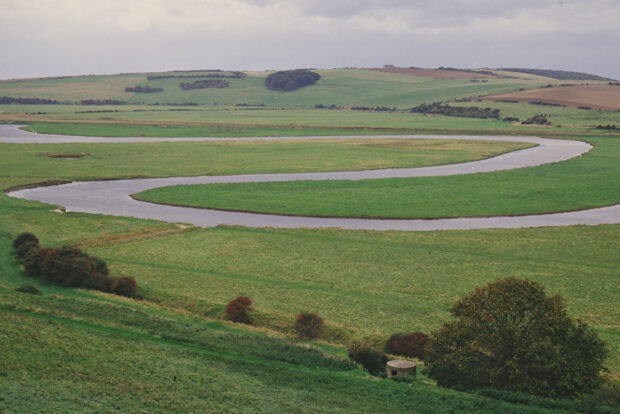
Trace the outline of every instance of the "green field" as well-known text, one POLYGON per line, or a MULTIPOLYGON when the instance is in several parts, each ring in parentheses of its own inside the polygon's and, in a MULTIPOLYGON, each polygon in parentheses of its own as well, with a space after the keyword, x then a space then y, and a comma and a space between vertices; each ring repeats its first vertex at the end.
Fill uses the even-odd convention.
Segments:
MULTIPOLYGON (((589 403, 545 400, 507 393, 495 398, 440 388, 422 374, 411 384, 373 378, 346 360, 345 345, 356 338, 379 347, 391 333, 419 330, 429 333, 451 319, 447 309, 458 297, 494 279, 514 276, 539 281, 550 294, 562 294, 572 317, 586 320, 609 346, 608 376, 617 382, 620 375, 620 293, 618 286, 620 225, 494 230, 422 232, 383 232, 318 229, 287 230, 222 227, 206 229, 131 218, 54 211, 57 206, 0 196, 0 412, 461 412, 594 412, 589 403), (45 246, 75 245, 107 261, 112 276, 134 276, 144 300, 132 300, 92 291, 57 287, 26 276, 14 258, 11 240, 22 231, 34 232, 45 246), (327 320, 324 339, 300 343, 291 329, 296 313, 313 310, 327 320), (254 299, 254 328, 220 320, 227 301, 244 294, 254 299), (43 297, 14 292, 14 288, 27 283, 39 288, 43 297)), ((487 102, 450 103, 499 107, 503 117, 547 113, 556 127, 523 127, 500 121, 411 114, 405 111, 386 112, 310 109, 316 104, 394 106, 405 109, 417 103, 479 95, 550 83, 549 79, 529 76, 478 83, 462 80, 438 80, 367 71, 337 70, 323 72, 318 84, 289 94, 267 91, 262 85, 264 73, 252 73, 245 79, 231 79, 230 89, 181 91, 177 79, 147 82, 165 88, 164 94, 126 94, 123 87, 146 84, 146 74, 0 82, 0 96, 42 97, 61 100, 124 99, 133 104, 118 106, 46 105, 0 105, 0 120, 29 124, 32 131, 105 136, 232 136, 343 135, 428 132, 448 134, 530 134, 588 140, 595 148, 582 157, 554 165, 458 177, 326 183, 295 183, 299 192, 283 184, 209 186, 209 198, 231 208, 284 205, 286 212, 352 215, 436 216, 514 214, 615 204, 620 197, 620 149, 618 132, 589 130, 596 124, 620 124, 620 113, 487 102), (192 101, 207 105, 188 107, 139 105, 157 100, 162 103, 192 101), (239 103, 266 104, 259 108, 235 107, 239 103)), ((520 144, 447 141, 359 140, 268 141, 264 142, 28 145, 0 144, 0 185, 2 189, 43 182, 119 178, 346 170, 442 164, 482 158, 518 148, 520 144), (77 160, 47 157, 43 154, 90 154, 77 160)), ((186 193, 171 195, 175 202, 188 200, 186 193)))
POLYGON ((609 138, 586 138, 595 148, 577 159, 554 164, 516 170, 447 177, 403 178, 354 181, 318 181, 195 185, 166 187, 149 190, 136 195, 138 199, 169 204, 232 210, 329 217, 427 218, 533 214, 584 209, 620 203, 620 140, 609 138))
POLYGON ((516 75, 520 78, 501 78, 489 79, 487 83, 475 83, 467 79, 442 80, 364 70, 341 69, 337 70, 318 70, 322 77, 313 87, 303 88, 292 94, 267 90, 264 84, 265 78, 270 72, 254 72, 241 79, 227 79, 231 87, 220 89, 201 89, 185 91, 178 86, 180 82, 192 81, 192 79, 167 79, 146 81, 146 74, 77 77, 57 79, 50 78, 20 81, 0 81, 0 96, 23 97, 55 99, 62 102, 89 99, 111 99, 127 101, 134 104, 175 103, 192 102, 211 105, 226 105, 247 104, 286 107, 313 107, 317 104, 353 106, 357 105, 410 107, 424 102, 456 99, 472 96, 497 94, 522 88, 542 86, 544 81, 530 79, 526 76, 516 75), (164 88, 162 93, 139 94, 124 92, 126 86, 147 85, 164 88))
POLYGON ((361 372, 351 363, 343 359, 340 351, 325 346, 308 348, 256 331, 239 330, 224 323, 204 321, 180 315, 162 316, 160 309, 120 301, 106 297, 30 297, 0 289, 0 303, 3 334, 11 338, 12 342, 0 341, 0 351, 3 355, 0 371, 1 396, 0 407, 4 412, 162 412, 356 412, 369 413, 381 411, 416 413, 430 412, 449 413, 455 409, 485 413, 545 413, 574 411, 580 405, 532 398, 529 406, 511 404, 478 395, 440 389, 422 377, 414 384, 379 381, 361 372))
POLYGON ((153 143, 139 143, 116 145, 103 143, 89 144, 36 144, 31 145, 11 144, 0 144, 3 149, 0 153, 0 187, 4 189, 16 186, 38 182, 137 177, 151 177, 302 172, 340 171, 400 167, 412 167, 452 163, 484 158, 529 146, 523 143, 444 140, 409 140, 347 139, 348 140, 260 141, 153 143), (54 158, 48 155, 71 154, 89 154, 81 159, 54 158))

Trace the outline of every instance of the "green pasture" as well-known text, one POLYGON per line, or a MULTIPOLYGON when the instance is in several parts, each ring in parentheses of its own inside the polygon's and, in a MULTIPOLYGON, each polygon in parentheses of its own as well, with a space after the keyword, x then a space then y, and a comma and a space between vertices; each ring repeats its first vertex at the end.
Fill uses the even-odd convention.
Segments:
MULTIPOLYGON (((465 102, 452 103, 449 105, 458 106, 474 106, 483 108, 488 107, 499 109, 502 117, 515 117, 523 121, 534 116, 541 114, 545 115, 550 122, 553 128, 567 129, 584 128, 594 131, 602 132, 605 130, 596 130, 595 127, 599 125, 615 125, 620 129, 620 111, 589 110, 577 108, 553 106, 554 105, 541 105, 525 103, 514 103, 483 101, 482 102, 473 101, 465 102)), ((533 128, 531 125, 524 128, 533 128)))
MULTIPOLYGON (((571 316, 588 322, 609 346, 608 375, 617 382, 620 372, 620 290, 618 286, 620 225, 432 232, 384 232, 319 229, 278 230, 235 227, 200 228, 148 220, 58 211, 56 206, 16 199, 0 193, 0 382, 0 412, 462 412, 584 412, 587 406, 531 398, 522 406, 436 386, 422 374, 411 384, 372 378, 346 360, 345 344, 359 338, 379 347, 393 332, 432 331, 451 319, 447 308, 460 296, 499 277, 531 278, 545 286, 547 293, 563 295, 571 316), (135 276, 144 300, 132 300, 97 292, 57 287, 26 276, 14 257, 11 240, 22 231, 34 232, 45 246, 74 245, 107 261, 112 276, 135 276), (292 330, 294 316, 301 311, 314 311, 326 319, 325 338, 300 344, 292 330), (254 328, 221 321, 226 302, 243 294, 254 299, 254 328), (13 290, 24 283, 36 286, 44 296, 30 296, 13 290)), ((616 204, 620 198, 620 149, 617 132, 587 130, 598 124, 620 124, 620 113, 512 103, 472 102, 454 103, 454 99, 540 86, 557 81, 523 74, 488 81, 442 80, 359 70, 324 70, 318 84, 288 94, 264 89, 265 71, 230 81, 230 88, 182 91, 177 84, 191 79, 146 80, 147 73, 0 82, 0 96, 33 97, 72 101, 83 99, 120 99, 132 104, 116 106, 49 105, 0 105, 0 121, 29 124, 28 130, 56 134, 106 136, 287 136, 428 133, 454 134, 537 135, 583 139, 593 144, 595 149, 579 158, 548 166, 469 176, 348 182, 207 186, 190 195, 188 188, 158 190, 157 197, 171 196, 168 202, 271 211, 298 214, 425 217, 468 215, 521 214, 616 204), (411 106, 435 101, 499 108, 503 116, 526 118, 543 112, 554 126, 518 126, 508 122, 406 113, 411 106), (399 107, 395 112, 312 109, 316 105, 399 107), (160 94, 126 94, 125 86, 148 85, 166 89, 160 94), (193 101, 200 106, 144 105, 193 101)), ((120 178, 348 170, 432 165, 478 159, 524 147, 517 143, 452 141, 350 140, 120 144, 0 145, 0 189, 43 182, 120 178), (49 158, 45 155, 88 153, 81 159, 49 158)))
POLYGON ((0 186, 4 188, 40 182, 137 177, 246 174, 292 172, 315 172, 422 166, 460 162, 484 158, 526 147, 527 143, 444 140, 365 139, 318 140, 259 141, 152 143, 138 143, 117 145, 104 143, 86 144, 0 144, 0 186), (89 154, 79 159, 55 158, 48 155, 76 154, 89 154))
POLYGON ((163 315, 157 307, 117 300, 101 295, 79 298, 56 296, 36 297, 0 289, 1 320, 4 336, 11 340, 0 342, 0 351, 3 357, 0 367, 0 409, 4 412, 63 412, 72 411, 113 412, 300 412, 352 412, 369 413, 382 411, 416 413, 430 412, 448 413, 460 410, 481 412, 532 413, 577 412, 580 404, 531 398, 528 405, 517 405, 476 395, 438 388, 422 377, 412 384, 376 379, 362 372, 343 358, 342 352, 325 347, 304 347, 260 332, 237 329, 228 324, 206 321, 182 315, 163 315))
POLYGON ((196 185, 167 187, 149 190, 137 195, 138 199, 169 204, 232 210, 329 217, 428 218, 533 214, 583 209, 620 203, 620 140, 613 138, 587 138, 594 148, 583 156, 559 163, 514 170, 445 177, 401 178, 352 181, 319 181, 196 185))
MULTIPOLYGON (((461 295, 496 278, 513 276, 530 278, 543 284, 550 294, 559 293, 565 297, 572 316, 586 320, 596 329, 612 350, 608 365, 615 378, 620 370, 618 331, 620 314, 617 282, 619 257, 617 246, 620 229, 618 225, 588 227, 430 232, 378 232, 331 230, 286 230, 231 228, 223 227, 212 229, 183 228, 170 224, 120 217, 53 212, 53 206, 0 196, 3 256, 0 285, 11 288, 29 281, 16 267, 8 241, 21 231, 34 231, 45 245, 77 244, 90 253, 105 258, 113 275, 131 275, 137 279, 147 302, 209 318, 220 317, 224 304, 240 294, 250 295, 255 303, 257 324, 266 328, 289 333, 294 315, 304 310, 316 311, 326 319, 328 340, 346 344, 351 338, 366 338, 377 345, 393 332, 416 330, 431 331, 450 319, 446 309, 461 295)), ((53 293, 74 291, 70 289, 51 288, 53 293)))
MULTIPOLYGON (((24 276, 16 267, 8 241, 18 232, 28 230, 38 234, 43 245, 77 244, 90 253, 105 258, 113 275, 132 275, 138 280, 147 303, 156 303, 171 309, 186 311, 199 317, 218 318, 228 300, 245 293, 255 301, 257 325, 290 334, 294 315, 305 310, 317 312, 326 319, 328 340, 346 344, 351 338, 365 338, 378 345, 394 332, 417 330, 430 332, 449 319, 447 308, 461 295, 496 278, 513 276, 533 279, 544 285, 549 293, 565 296, 571 316, 588 321, 610 346, 611 356, 607 364, 613 376, 617 378, 620 363, 618 274, 620 225, 586 227, 430 232, 370 232, 366 231, 249 229, 223 227, 211 229, 182 228, 169 224, 135 219, 74 213, 59 214, 44 204, 13 199, 3 196, 0 200, 2 204, 3 254, 0 285, 10 288, 35 281, 24 276)), ((81 291, 41 285, 45 293, 65 295, 81 291)))
POLYGON ((620 111, 604 111, 522 104, 483 102, 452 103, 452 105, 490 107, 500 109, 500 118, 515 117, 524 120, 538 114, 546 114, 552 126, 520 125, 498 120, 415 114, 404 110, 392 112, 316 109, 286 109, 201 106, 187 108, 131 106, 95 106, 84 112, 84 106, 24 105, 0 105, 0 120, 29 124, 25 129, 41 133, 71 135, 127 137, 142 136, 148 137, 247 136, 340 135, 436 133, 449 134, 470 133, 535 135, 539 134, 560 136, 587 134, 608 135, 614 132, 594 129, 598 125, 620 125, 620 111))
POLYGON ((184 91, 179 86, 179 82, 187 82, 193 79, 166 79, 146 81, 149 73, 74 77, 56 79, 52 78, 0 82, 0 96, 40 98, 54 99, 62 102, 89 99, 111 99, 127 101, 134 104, 158 104, 191 102, 202 104, 234 105, 239 104, 311 108, 317 104, 347 106, 413 106, 424 102, 445 101, 473 96, 496 94, 523 88, 540 87, 543 83, 539 80, 524 79, 526 77, 489 79, 486 83, 473 82, 468 79, 435 79, 365 70, 347 69, 318 70, 322 78, 314 85, 286 93, 265 89, 264 78, 271 72, 255 72, 243 79, 226 79, 231 85, 227 88, 200 89, 184 91), (130 93, 124 91, 125 87, 148 84, 152 87, 161 87, 165 91, 154 93, 130 93))

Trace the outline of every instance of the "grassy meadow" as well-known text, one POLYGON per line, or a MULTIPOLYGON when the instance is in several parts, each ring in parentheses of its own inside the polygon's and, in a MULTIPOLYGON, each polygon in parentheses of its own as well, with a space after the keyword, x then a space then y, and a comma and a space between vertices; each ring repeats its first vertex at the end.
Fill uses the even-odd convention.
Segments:
MULTIPOLYGON (((450 100, 472 96, 497 94, 524 88, 542 86, 541 81, 518 75, 513 78, 494 78, 485 83, 472 82, 468 79, 435 79, 365 70, 347 69, 319 70, 321 78, 313 87, 300 89, 293 94, 267 90, 264 85, 265 78, 270 72, 251 72, 247 77, 239 79, 226 79, 231 86, 224 88, 181 90, 179 83, 193 80, 180 78, 147 80, 148 74, 130 74, 60 78, 50 78, 0 82, 0 96, 42 98, 73 102, 85 99, 110 99, 126 101, 135 104, 193 103, 212 105, 232 105, 243 104, 285 107, 312 108, 317 104, 345 106, 367 105, 374 106, 411 106, 430 101, 450 100), (164 92, 152 93, 141 93, 125 92, 125 87, 147 84, 155 88, 163 88, 164 92)), ((175 75, 196 75, 200 73, 178 73, 175 75)))
MULTIPOLYGON (((494 398, 439 387, 419 372, 413 383, 375 379, 347 360, 345 346, 354 338, 379 346, 392 333, 419 330, 429 333, 451 319, 447 309, 458 297, 494 279, 513 276, 539 281, 549 294, 562 294, 572 317, 586 320, 609 346, 608 377, 617 382, 620 377, 620 248, 620 225, 433 232, 384 232, 319 229, 278 230, 235 227, 202 228, 131 218, 56 211, 57 207, 0 195, 0 412, 439 412, 613 412, 614 408, 504 394, 494 398), (134 276, 144 300, 132 300, 98 292, 58 287, 27 276, 14 257, 11 240, 23 230, 37 234, 43 246, 74 245, 107 261, 112 276, 134 276), (296 313, 313 310, 326 319, 324 339, 300 342, 291 329, 296 313), (221 320, 226 302, 240 295, 250 295, 256 309, 252 328, 221 320), (13 290, 32 283, 43 295, 29 295, 13 290)), ((109 136, 291 136, 409 133, 539 135, 587 140, 595 148, 580 158, 553 165, 472 176, 324 183, 248 187, 208 186, 209 199, 227 208, 278 208, 302 214, 425 216, 518 214, 616 204, 620 194, 620 134, 592 129, 596 124, 620 124, 620 113, 511 103, 467 102, 449 104, 500 108, 503 117, 547 113, 553 125, 527 127, 502 121, 390 112, 312 109, 317 104, 387 106, 405 109, 414 105, 539 86, 551 80, 529 75, 478 82, 465 79, 443 80, 359 70, 328 70, 317 84, 288 94, 268 91, 262 87, 266 73, 249 73, 245 79, 230 79, 231 88, 181 91, 178 79, 148 81, 149 86, 165 88, 161 95, 124 93, 125 86, 145 85, 147 73, 0 82, 0 96, 35 97, 72 101, 83 99, 122 99, 132 104, 116 106, 54 105, 0 105, 0 121, 29 124, 28 130, 55 134, 109 136), (193 107, 142 104, 197 102, 193 107), (236 104, 267 105, 252 108, 236 104)), ((335 140, 121 144, 0 144, 0 189, 52 181, 188 175, 210 175, 345 170, 432 165, 478 159, 523 147, 518 143, 463 142, 455 141, 335 140), (40 155, 87 153, 86 157, 71 160, 40 155)), ((184 189, 167 201, 185 204, 191 198, 184 189)))
POLYGON ((0 187, 4 189, 36 182, 139 177, 151 177, 301 172, 342 171, 384 168, 413 167, 452 163, 480 159, 523 148, 529 144, 510 142, 497 142, 489 143, 485 141, 376 139, 316 140, 299 141, 291 140, 261 141, 150 143, 137 143, 117 145, 104 143, 84 144, 1 144, 3 150, 0 154, 0 187), (62 154, 87 154, 79 159, 62 158, 62 154))
POLYGON ((170 204, 220 209, 328 217, 428 218, 533 214, 584 209, 620 203, 620 140, 608 138, 584 138, 595 147, 583 156, 564 162, 517 170, 444 177, 400 178, 354 181, 322 181, 191 185, 159 188, 146 191, 137 195, 138 199, 170 204))

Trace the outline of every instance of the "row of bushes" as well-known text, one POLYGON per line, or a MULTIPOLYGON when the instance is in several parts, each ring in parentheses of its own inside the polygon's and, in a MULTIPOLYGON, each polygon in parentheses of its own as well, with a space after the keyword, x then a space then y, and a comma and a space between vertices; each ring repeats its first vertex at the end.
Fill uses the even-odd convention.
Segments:
POLYGON ((540 114, 534 116, 527 119, 522 122, 523 125, 551 125, 551 122, 547 119, 545 115, 540 114))
POLYGON ((163 91, 163 88, 157 87, 151 87, 150 85, 142 86, 138 85, 138 86, 131 87, 127 87, 125 88, 125 92, 141 93, 152 93, 159 92, 163 91))
MULTIPOLYGON (((422 359, 425 348, 430 341, 426 334, 419 332, 408 334, 395 334, 390 337, 385 344, 384 351, 390 354, 422 359)), ((360 364, 371 374, 380 376, 385 373, 385 367, 389 357, 383 352, 373 349, 368 345, 354 340, 348 348, 348 354, 350 359, 360 364)), ((324 327, 324 320, 315 313, 303 312, 296 317, 293 329, 304 339, 317 338, 322 335, 324 327)), ((254 310, 251 299, 247 296, 241 296, 227 303, 225 310, 225 319, 233 322, 251 324, 253 320, 248 313, 254 310)))
MULTIPOLYGON (((315 313, 305 312, 301 312, 296 318, 293 328, 299 335, 302 338, 308 339, 313 338, 317 338, 321 336, 324 328, 324 320, 315 313)), ((253 320, 248 313, 253 311, 252 300, 247 296, 241 296, 228 303, 225 309, 225 319, 234 322, 247 324, 251 324, 253 320)))
POLYGON ((39 105, 58 104, 62 104, 62 102, 56 100, 40 98, 17 98, 6 96, 2 96, 0 99, 0 104, 26 104, 39 105))
POLYGON ((184 90, 203 89, 208 88, 226 88, 230 85, 228 81, 220 79, 203 79, 192 82, 182 82, 178 85, 184 90))
POLYGON ((17 257, 23 265, 25 270, 30 276, 43 279, 49 282, 63 286, 84 288, 102 291, 128 297, 136 297, 137 284, 134 278, 128 276, 118 277, 109 277, 107 265, 102 259, 88 255, 76 247, 66 246, 58 248, 41 248, 37 237, 30 233, 20 233, 13 242, 17 257))
POLYGON ((431 114, 439 114, 448 116, 463 117, 487 119, 499 119, 500 113, 499 109, 472 107, 454 107, 447 104, 443 105, 439 103, 425 104, 424 103, 410 109, 410 112, 414 113, 431 114))
POLYGON ((124 105, 128 103, 128 102, 120 100, 106 99, 86 99, 79 102, 83 105, 124 105))
MULTIPOLYGON (((2 96, 0 99, 0 104, 12 104, 35 105, 70 105, 74 104, 89 105, 124 105, 129 103, 121 100, 103 99, 87 99, 75 102, 69 101, 62 102, 55 100, 40 98, 17 98, 6 96, 2 96)), ((192 102, 168 103, 162 103, 156 102, 150 105, 185 106, 198 106, 198 103, 192 102)), ((158 92, 155 90, 161 88, 152 88, 151 92, 158 92)), ((128 91, 126 87, 126 91, 128 91)))
POLYGON ((147 80, 153 80, 172 79, 181 78, 185 79, 190 78, 222 78, 235 79, 244 78, 248 75, 242 72, 236 72, 236 71, 229 74, 223 73, 215 73, 192 75, 151 75, 147 76, 147 80))
POLYGON ((382 112, 392 112, 396 110, 395 106, 391 108, 390 107, 380 106, 376 107, 358 106, 354 106, 349 109, 354 110, 369 111, 382 112))

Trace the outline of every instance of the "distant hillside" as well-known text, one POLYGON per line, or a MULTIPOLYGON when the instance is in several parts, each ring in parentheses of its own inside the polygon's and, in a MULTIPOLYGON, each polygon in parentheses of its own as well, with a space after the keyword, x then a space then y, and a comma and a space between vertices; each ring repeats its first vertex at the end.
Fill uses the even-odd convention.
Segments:
MULTIPOLYGON (((321 79, 312 84, 289 92, 275 92, 266 87, 267 77, 274 72, 268 71, 242 73, 209 71, 187 73, 171 72, 109 75, 0 81, 0 97, 7 97, 1 105, 42 104, 44 99, 60 103, 79 104, 83 101, 106 103, 114 101, 134 105, 233 105, 259 105, 267 107, 284 107, 313 108, 317 106, 410 108, 421 104, 505 93, 520 89, 528 89, 540 87, 540 80, 493 77, 488 75, 458 71, 433 69, 413 71, 420 76, 410 76, 415 73, 392 73, 384 71, 349 69, 310 70, 310 76, 321 79), (226 83, 228 87, 194 88, 183 89, 179 84, 198 81, 206 86, 226 83), (162 90, 155 93, 144 93, 135 89, 137 85, 162 90), (221 81, 216 83, 206 81, 221 81)), ((277 77, 271 86, 289 91, 289 86, 301 86, 305 79, 291 81, 289 76, 277 77)))
POLYGON ((569 71, 557 70, 538 69, 516 68, 500 68, 496 70, 530 74, 547 77, 559 80, 591 80, 608 81, 612 81, 615 79, 607 78, 603 77, 586 73, 569 71))

